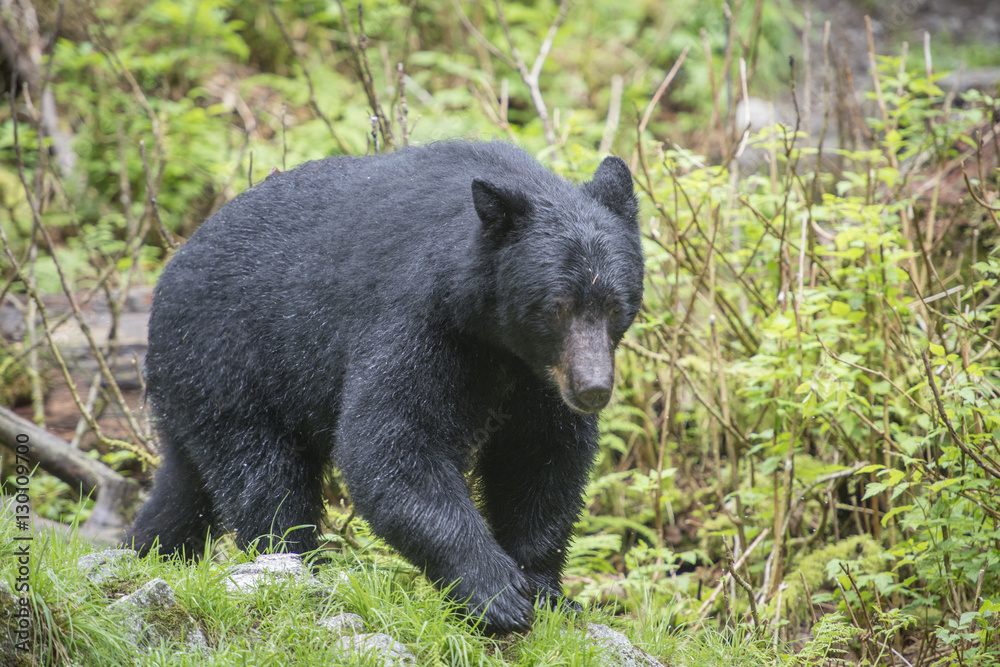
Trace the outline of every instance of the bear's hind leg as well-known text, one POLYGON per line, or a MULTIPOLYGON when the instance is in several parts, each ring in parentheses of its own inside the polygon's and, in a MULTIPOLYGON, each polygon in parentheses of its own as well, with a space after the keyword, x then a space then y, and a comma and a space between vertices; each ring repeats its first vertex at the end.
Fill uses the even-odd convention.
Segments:
POLYGON ((134 548, 143 556, 148 553, 158 537, 160 553, 165 554, 183 553, 187 558, 197 558, 202 554, 212 520, 210 499, 201 477, 184 452, 163 435, 163 461, 155 476, 154 486, 151 497, 139 512, 133 525, 126 535, 125 545, 134 548))
POLYGON ((256 547, 260 551, 275 549, 302 554, 318 547, 316 532, 323 512, 322 487, 326 461, 286 435, 282 435, 268 424, 244 424, 240 430, 224 432, 213 456, 202 463, 216 516, 224 527, 235 532, 238 546, 244 550, 261 537, 256 547))

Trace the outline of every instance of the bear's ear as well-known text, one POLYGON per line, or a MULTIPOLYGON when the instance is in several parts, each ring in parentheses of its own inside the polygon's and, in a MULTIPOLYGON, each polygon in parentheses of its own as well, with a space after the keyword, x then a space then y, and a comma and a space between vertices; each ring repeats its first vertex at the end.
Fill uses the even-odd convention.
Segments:
POLYGON ((472 191, 474 207, 483 225, 483 229, 485 234, 499 240, 503 239, 515 226, 518 220, 530 212, 531 206, 527 197, 520 191, 497 186, 487 181, 475 178, 472 183, 472 191))
POLYGON ((628 166, 622 159, 614 156, 609 156, 602 161, 595 173, 592 181, 582 186, 583 191, 598 202, 613 212, 631 221, 635 221, 638 211, 638 204, 635 196, 632 175, 628 166))

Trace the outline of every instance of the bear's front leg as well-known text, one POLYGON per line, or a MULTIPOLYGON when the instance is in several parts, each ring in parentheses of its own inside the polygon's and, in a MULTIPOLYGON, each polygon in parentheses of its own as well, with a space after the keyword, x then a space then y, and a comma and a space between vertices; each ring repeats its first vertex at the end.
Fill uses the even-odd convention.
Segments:
POLYGON ((513 558, 497 543, 472 501, 463 473, 470 429, 462 411, 469 401, 471 388, 463 380, 463 370, 446 363, 424 366, 418 378, 383 357, 380 363, 365 365, 380 377, 362 374, 348 377, 333 455, 346 481, 355 507, 370 525, 373 531, 426 573, 430 580, 442 588, 450 586, 449 596, 466 607, 470 615, 483 618, 488 632, 499 633, 529 629, 533 614, 533 588, 513 558))
POLYGON ((497 411, 505 420, 483 449, 477 465, 477 470, 484 507, 495 537, 500 544, 518 563, 532 584, 539 601, 554 606, 562 601, 574 608, 579 608, 562 595, 561 579, 566 560, 566 550, 583 504, 582 498, 596 450, 597 431, 596 416, 576 414, 567 408, 556 391, 537 382, 522 382, 508 403, 497 411))

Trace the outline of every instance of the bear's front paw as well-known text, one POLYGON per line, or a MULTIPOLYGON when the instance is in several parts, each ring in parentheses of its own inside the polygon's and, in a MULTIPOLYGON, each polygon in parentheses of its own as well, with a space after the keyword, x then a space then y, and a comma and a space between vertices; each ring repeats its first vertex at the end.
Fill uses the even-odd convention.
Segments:
POLYGON ((473 620, 482 620, 486 632, 492 635, 499 635, 517 631, 527 631, 530 627, 534 614, 532 587, 528 580, 517 570, 511 572, 502 585, 491 586, 481 585, 467 598, 466 607, 473 620), (499 592, 487 595, 490 590, 499 592))
POLYGON ((571 613, 580 613, 582 609, 581 605, 563 594, 558 583, 553 584, 550 577, 542 574, 528 574, 528 580, 533 587, 537 605, 542 608, 555 609, 560 608, 571 613))
POLYGON ((543 591, 539 591, 536 599, 539 607, 554 610, 560 609, 571 614, 578 614, 582 612, 583 608, 579 603, 559 592, 543 591))

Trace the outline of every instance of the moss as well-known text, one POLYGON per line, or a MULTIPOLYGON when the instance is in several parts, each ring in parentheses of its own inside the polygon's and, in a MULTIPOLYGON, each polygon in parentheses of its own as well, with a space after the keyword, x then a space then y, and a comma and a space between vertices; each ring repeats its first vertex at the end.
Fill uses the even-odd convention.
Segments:
POLYGON ((147 612, 144 618, 146 623, 154 628, 157 635, 165 638, 169 636, 172 641, 181 644, 195 627, 191 617, 185 609, 177 604, 170 607, 153 609, 147 612))
POLYGON ((30 399, 31 393, 31 384, 27 369, 19 362, 0 350, 0 405, 10 407, 20 404, 30 399))
POLYGON ((867 534, 848 538, 817 550, 805 556, 794 558, 785 580, 788 585, 782 596, 783 603, 793 617, 799 617, 808 614, 809 601, 806 597, 802 582, 803 577, 812 595, 833 581, 828 572, 828 564, 834 560, 859 562, 860 573, 874 574, 885 570, 885 552, 881 545, 867 534))
POLYGON ((14 615, 19 600, 5 582, 0 582, 0 664, 4 667, 31 667, 39 663, 35 661, 33 652, 20 650, 16 647, 15 642, 17 627, 17 620, 14 615))

